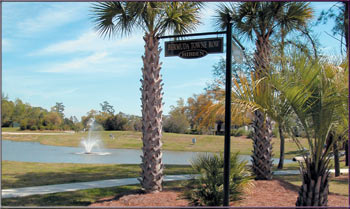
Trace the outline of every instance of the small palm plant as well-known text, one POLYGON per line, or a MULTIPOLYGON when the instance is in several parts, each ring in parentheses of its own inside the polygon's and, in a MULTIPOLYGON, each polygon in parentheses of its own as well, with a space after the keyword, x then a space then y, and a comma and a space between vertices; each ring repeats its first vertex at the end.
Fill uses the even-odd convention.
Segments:
MULTIPOLYGON (((192 162, 192 167, 196 173, 200 173, 199 177, 189 181, 186 186, 188 189, 184 192, 184 197, 190 200, 190 205, 201 206, 218 206, 223 204, 223 184, 224 160, 222 155, 216 154, 204 153, 206 154, 199 154, 192 162)), ((250 185, 252 177, 250 173, 246 167, 247 163, 246 161, 241 161, 239 158, 238 153, 231 154, 230 165, 230 185, 229 189, 231 201, 239 200, 246 186, 250 185)))
MULTIPOLYGON (((285 75, 277 74, 270 77, 269 80, 284 96, 301 123, 303 128, 306 133, 310 152, 309 156, 304 155, 305 163, 301 163, 302 184, 296 204, 298 206, 327 206, 329 187, 330 152, 333 144, 336 140, 331 136, 332 130, 339 125, 339 115, 347 104, 347 79, 345 79, 344 87, 340 88, 337 82, 336 77, 338 69, 324 60, 313 60, 304 56, 296 55, 289 62, 289 70, 285 75)), ((297 139, 294 139, 301 150, 303 148, 297 139)), ((348 67, 344 67, 344 75, 347 75, 348 67)))

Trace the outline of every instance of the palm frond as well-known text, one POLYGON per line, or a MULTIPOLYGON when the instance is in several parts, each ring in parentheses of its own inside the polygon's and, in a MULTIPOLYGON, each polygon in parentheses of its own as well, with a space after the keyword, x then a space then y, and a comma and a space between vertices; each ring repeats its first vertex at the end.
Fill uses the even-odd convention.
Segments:
POLYGON ((135 26, 136 19, 134 15, 130 10, 130 5, 126 2, 99 2, 93 4, 91 8, 92 10, 92 19, 95 24, 95 29, 99 32, 101 36, 111 38, 119 34, 124 35, 129 35, 135 26))

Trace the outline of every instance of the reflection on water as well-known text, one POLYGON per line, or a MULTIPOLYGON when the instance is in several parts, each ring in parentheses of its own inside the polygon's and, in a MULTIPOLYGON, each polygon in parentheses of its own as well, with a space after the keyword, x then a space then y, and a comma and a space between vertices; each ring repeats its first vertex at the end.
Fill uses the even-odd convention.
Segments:
MULTIPOLYGON (((103 153, 110 153, 107 155, 99 155, 81 154, 83 151, 81 147, 71 147, 55 146, 43 145, 37 142, 20 142, 8 140, 2 140, 2 160, 18 161, 25 162, 36 162, 59 163, 95 163, 100 164, 104 163, 109 164, 140 164, 142 152, 141 150, 125 149, 104 149, 100 151, 103 153)), ((163 163, 166 164, 184 164, 182 165, 190 164, 191 159, 199 152, 185 152, 167 151, 163 151, 163 163)), ((250 156, 242 155, 241 159, 250 161, 250 156)), ((293 161, 285 159, 285 163, 289 163, 293 161)), ((279 159, 274 159, 275 164, 279 159)))

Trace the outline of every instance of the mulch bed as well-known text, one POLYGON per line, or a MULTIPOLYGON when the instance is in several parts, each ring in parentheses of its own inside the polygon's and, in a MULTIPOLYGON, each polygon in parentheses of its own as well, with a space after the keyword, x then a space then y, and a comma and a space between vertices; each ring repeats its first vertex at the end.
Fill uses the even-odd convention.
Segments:
MULTIPOLYGON (((294 206, 297 199, 299 187, 281 180, 272 180, 270 181, 254 181, 254 185, 250 189, 244 196, 244 199, 231 203, 230 206, 270 206, 274 207, 281 206, 294 206)), ((149 194, 143 194, 139 191, 135 191, 134 194, 122 194, 118 196, 101 199, 95 203, 90 205, 95 207, 106 206, 106 207, 137 206, 188 206, 188 201, 181 198, 182 193, 177 191, 166 190, 161 192, 149 194)), ((328 199, 328 206, 348 206, 348 197, 335 194, 329 194, 328 199)), ((348 177, 340 177, 345 179, 348 177)))

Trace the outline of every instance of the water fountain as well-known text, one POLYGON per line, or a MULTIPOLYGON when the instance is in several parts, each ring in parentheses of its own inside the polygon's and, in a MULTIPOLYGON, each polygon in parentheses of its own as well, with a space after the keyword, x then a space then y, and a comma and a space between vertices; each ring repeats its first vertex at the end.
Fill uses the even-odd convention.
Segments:
POLYGON ((99 131, 103 130, 102 126, 97 123, 96 122, 92 117, 88 122, 87 127, 88 125, 88 134, 87 138, 82 138, 80 143, 84 149, 84 152, 78 154, 100 155, 106 155, 111 153, 105 152, 101 152, 101 150, 103 146, 102 141, 100 136, 99 131), (93 149, 97 150, 98 151, 93 151, 93 149))

